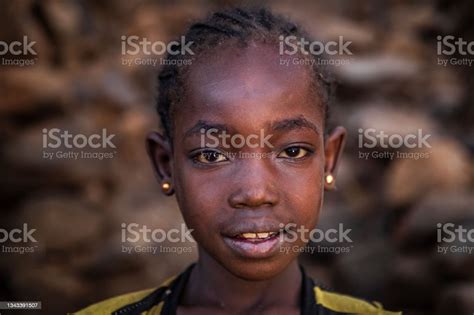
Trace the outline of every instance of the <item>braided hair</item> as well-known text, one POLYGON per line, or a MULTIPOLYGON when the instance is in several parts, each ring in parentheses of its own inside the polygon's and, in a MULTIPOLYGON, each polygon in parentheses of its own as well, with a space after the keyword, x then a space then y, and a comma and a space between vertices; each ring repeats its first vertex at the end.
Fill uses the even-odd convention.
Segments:
MULTIPOLYGON (((226 44, 230 44, 245 47, 252 41, 266 43, 278 43, 283 36, 293 36, 306 39, 311 38, 296 25, 283 17, 274 14, 266 8, 252 9, 233 8, 228 10, 215 12, 206 19, 195 23, 190 26, 184 35, 186 41, 192 42, 193 59, 201 55, 212 52, 215 48, 226 44)), ((168 139, 172 139, 172 128, 173 114, 177 106, 182 100, 185 94, 185 86, 184 81, 191 65, 184 60, 190 55, 167 53, 163 65, 158 75, 158 88, 157 109, 165 135, 168 139)), ((328 105, 333 87, 333 81, 324 67, 320 66, 315 58, 320 57, 309 54, 301 57, 313 59, 311 66, 313 81, 311 85, 321 100, 322 109, 326 122, 328 118, 328 105)))

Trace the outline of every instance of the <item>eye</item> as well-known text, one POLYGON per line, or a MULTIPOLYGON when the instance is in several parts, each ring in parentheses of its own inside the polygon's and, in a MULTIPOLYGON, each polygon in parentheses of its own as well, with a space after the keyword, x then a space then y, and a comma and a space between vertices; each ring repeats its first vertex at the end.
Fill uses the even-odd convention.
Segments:
POLYGON ((294 147, 289 147, 282 151, 278 156, 279 158, 296 159, 300 159, 305 157, 312 153, 308 150, 299 146, 292 146, 294 147))
POLYGON ((205 164, 219 163, 220 162, 228 161, 228 158, 222 153, 218 151, 210 150, 199 151, 196 155, 193 156, 193 160, 200 163, 205 164))

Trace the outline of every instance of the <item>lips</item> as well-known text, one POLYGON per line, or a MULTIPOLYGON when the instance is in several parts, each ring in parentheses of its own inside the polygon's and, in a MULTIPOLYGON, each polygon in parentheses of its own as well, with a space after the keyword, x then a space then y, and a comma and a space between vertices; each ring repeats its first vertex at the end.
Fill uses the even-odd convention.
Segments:
POLYGON ((233 252, 239 256, 246 258, 269 258, 277 253, 283 238, 279 236, 285 231, 280 231, 280 224, 273 222, 261 222, 251 221, 253 222, 242 223, 236 226, 229 228, 223 235, 224 242, 233 252))
POLYGON ((240 220, 238 219, 233 220, 224 226, 221 230, 222 235, 227 237, 258 238, 264 238, 266 237, 265 233, 273 234, 275 233, 279 233, 283 224, 277 221, 264 218, 248 218, 240 220))

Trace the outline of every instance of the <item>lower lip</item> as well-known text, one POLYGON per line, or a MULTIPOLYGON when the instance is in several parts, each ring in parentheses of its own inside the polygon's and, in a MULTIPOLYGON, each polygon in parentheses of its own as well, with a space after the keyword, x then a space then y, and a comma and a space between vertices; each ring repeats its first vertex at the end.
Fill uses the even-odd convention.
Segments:
POLYGON ((240 255, 249 258, 264 258, 270 256, 276 252, 281 242, 280 235, 274 235, 276 236, 263 240, 253 241, 237 238, 224 237, 225 242, 229 247, 240 255))

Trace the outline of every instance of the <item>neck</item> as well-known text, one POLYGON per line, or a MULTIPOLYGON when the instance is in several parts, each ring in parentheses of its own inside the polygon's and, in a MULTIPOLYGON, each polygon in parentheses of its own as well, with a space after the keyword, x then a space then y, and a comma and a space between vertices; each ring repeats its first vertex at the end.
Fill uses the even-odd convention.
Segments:
POLYGON ((237 311, 252 310, 262 310, 275 307, 286 307, 295 308, 299 307, 302 277, 297 262, 293 261, 278 275, 270 279, 254 281, 246 280, 236 276, 229 272, 210 256, 206 254, 201 253, 198 262, 192 271, 182 299, 181 304, 189 306, 197 305, 229 310, 237 311))

